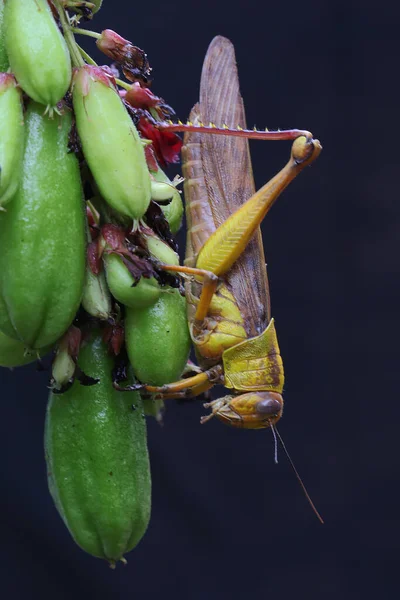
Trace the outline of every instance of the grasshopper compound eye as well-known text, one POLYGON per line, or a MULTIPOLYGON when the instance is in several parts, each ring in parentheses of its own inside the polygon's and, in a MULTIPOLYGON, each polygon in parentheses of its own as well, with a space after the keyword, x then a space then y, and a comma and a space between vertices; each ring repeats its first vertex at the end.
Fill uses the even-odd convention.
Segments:
POLYGON ((273 392, 266 392, 264 393, 258 393, 257 395, 262 397, 262 399, 258 401, 256 408, 258 413, 266 417, 268 416, 274 418, 280 418, 282 411, 283 403, 283 399, 281 395, 273 392))

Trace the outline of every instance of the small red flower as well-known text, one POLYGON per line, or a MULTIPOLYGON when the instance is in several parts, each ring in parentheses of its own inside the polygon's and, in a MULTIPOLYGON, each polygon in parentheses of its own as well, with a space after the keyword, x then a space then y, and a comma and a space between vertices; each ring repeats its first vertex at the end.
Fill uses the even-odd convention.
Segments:
POLYGON ((159 130, 142 115, 137 126, 143 137, 152 141, 155 153, 160 164, 165 167, 168 163, 173 164, 179 162, 179 154, 183 143, 181 139, 177 134, 167 131, 163 131, 159 130))

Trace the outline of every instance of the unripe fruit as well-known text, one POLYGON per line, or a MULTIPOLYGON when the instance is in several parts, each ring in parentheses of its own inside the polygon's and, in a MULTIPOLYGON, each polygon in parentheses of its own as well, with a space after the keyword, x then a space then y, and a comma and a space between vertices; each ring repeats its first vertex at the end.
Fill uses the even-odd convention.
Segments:
POLYGON ((0 0, 0 72, 4 72, 8 70, 9 64, 8 58, 5 46, 4 33, 4 0, 0 0))
POLYGON ((136 220, 141 218, 149 206, 151 194, 150 189, 150 178, 142 144, 136 129, 116 90, 102 69, 86 65, 75 72, 73 80, 73 102, 78 132, 81 140, 84 155, 102 196, 111 207, 123 215, 136 220))
POLYGON ((22 162, 24 142, 24 135, 22 102, 21 93, 17 86, 15 78, 10 74, 0 73, 0 208, 6 205, 14 195, 18 187, 22 166, 22 162))
POLYGON ((51 348, 45 348, 40 350, 40 355, 39 352, 28 350, 23 343, 7 336, 0 331, 0 367, 7 367, 11 368, 20 366, 31 363, 37 360, 40 356, 44 356, 51 348))
POLYGON ((154 277, 150 278, 141 277, 138 283, 134 286, 134 279, 120 257, 115 254, 104 254, 104 261, 108 286, 112 294, 117 301, 126 306, 133 308, 140 308, 152 305, 156 302, 161 293, 161 289, 157 281, 154 277))
POLYGON ((111 377, 113 362, 98 331, 82 346, 78 360, 79 367, 88 375, 99 380, 97 384, 86 387, 75 381, 70 390, 60 395, 50 394, 46 418, 45 443, 49 488, 59 512, 75 541, 83 549, 94 556, 108 560, 112 564, 137 545, 144 534, 150 518, 151 500, 151 484, 149 462, 146 440, 146 427, 141 400, 137 392, 118 393, 113 387, 111 377))
POLYGON ((163 293, 155 304, 147 308, 139 309, 126 309, 125 328, 126 345, 129 359, 136 377, 143 383, 158 386, 175 381, 180 378, 188 359, 190 348, 190 337, 188 329, 186 311, 186 302, 176 289, 169 292, 163 293))
POLYGON ((47 0, 6 0, 4 12, 5 44, 11 68, 19 84, 29 97, 37 102, 47 106, 54 107, 65 95, 70 85, 71 79, 71 64, 69 52, 64 39, 57 26, 50 9, 47 0))
MULTIPOLYGON (((108 254, 105 253, 103 258, 106 271, 108 285, 111 292, 117 301, 130 308, 142 308, 150 306, 156 302, 162 293, 169 293, 170 289, 167 286, 161 287, 154 277, 148 278, 142 277, 136 285, 134 285, 135 281, 121 257, 114 253, 108 254)), ((142 234, 148 248, 150 255, 162 262, 168 264, 179 265, 179 257, 168 245, 155 235, 146 234, 142 234)))
POLYGON ((183 212, 183 204, 180 193, 176 188, 173 182, 172 183, 160 167, 158 170, 152 173, 153 178, 152 185, 152 197, 156 202, 160 202, 160 206, 169 225, 170 230, 174 235, 178 232, 182 224, 183 212), (165 200, 169 200, 166 204, 165 200))
POLYGON ((7 335, 21 341, 29 348, 40 348, 54 343, 66 330, 74 318, 81 299, 85 272, 85 226, 81 183, 78 162, 74 154, 68 151, 68 136, 71 125, 71 115, 66 113, 53 119, 43 114, 43 106, 32 102, 28 107, 25 117, 26 138, 20 187, 7 208, 7 212, 0 213, 0 329, 7 335))
POLYGON ((95 275, 87 264, 86 271, 86 277, 83 290, 82 305, 88 314, 94 317, 102 320, 106 320, 110 317, 111 311, 111 298, 104 272, 95 275))

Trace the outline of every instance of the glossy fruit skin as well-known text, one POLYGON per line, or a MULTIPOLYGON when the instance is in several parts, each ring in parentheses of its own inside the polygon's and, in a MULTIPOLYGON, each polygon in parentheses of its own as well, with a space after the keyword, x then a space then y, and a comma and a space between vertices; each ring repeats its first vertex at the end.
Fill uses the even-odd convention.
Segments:
POLYGON ((0 213, 0 329, 7 335, 21 341, 29 348, 35 349, 53 344, 65 331, 73 320, 81 299, 85 274, 85 225, 81 183, 78 162, 74 154, 68 152, 67 145, 71 121, 70 113, 50 119, 47 115, 43 115, 43 106, 32 102, 28 107, 25 117, 26 138, 21 179, 19 189, 7 207, 7 212, 0 213))
POLYGON ((83 550, 97 557, 106 559, 113 563, 136 546, 144 534, 149 522, 151 506, 151 479, 146 437, 146 425, 140 395, 136 392, 118 392, 112 387, 111 374, 113 362, 100 335, 97 331, 80 350, 78 364, 87 375, 100 379, 99 383, 89 387, 82 386, 77 380, 69 391, 59 395, 50 394, 45 424, 45 449, 48 472, 49 489, 59 512, 75 541, 83 550), (132 403, 137 409, 132 411, 132 403))
POLYGON ((135 375, 142 383, 159 386, 179 379, 186 365, 190 349, 190 337, 187 322, 185 298, 175 289, 168 292, 163 293, 155 304, 147 308, 139 309, 132 309, 126 308, 125 327, 125 335, 127 352, 135 375))
MULTIPOLYGON (((136 285, 134 285, 134 279, 127 268, 119 255, 110 253, 103 256, 109 289, 117 301, 130 308, 143 308, 153 305, 159 298, 162 293, 169 293, 169 288, 160 286, 155 278, 146 278, 142 277, 136 285)), ((179 265, 179 256, 168 245, 155 235, 143 234, 143 238, 147 245, 150 255, 162 262, 175 265, 179 265)))
POLYGON ((0 72, 4 72, 8 70, 9 64, 8 58, 5 46, 4 33, 4 0, 0 0, 0 72))
POLYGON ((101 69, 87 65, 75 71, 73 86, 73 102, 78 133, 81 140, 84 155, 103 198, 118 213, 136 220, 141 218, 148 208, 151 196, 150 179, 142 143, 135 127, 117 92, 101 69))
MULTIPOLYGON (((5 367, 12 368, 28 364, 36 361, 39 357, 38 353, 27 350, 23 343, 7 336, 0 332, 0 367, 5 367)), ((43 357, 51 348, 45 348, 40 351, 40 356, 43 357)))
POLYGON ((147 278, 142 277, 136 285, 134 285, 134 279, 122 261, 121 257, 115 254, 104 255, 104 260, 106 275, 108 286, 112 294, 117 301, 126 306, 132 308, 141 308, 149 306, 156 302, 162 292, 155 277, 147 278))
POLYGON ((53 17, 47 0, 7 0, 4 11, 5 45, 12 71, 22 88, 33 100, 46 106, 54 107, 66 94, 71 82, 71 60, 65 41, 53 17))
POLYGON ((24 142, 24 130, 23 121, 22 98, 20 90, 17 86, 15 78, 10 74, 6 74, 0 73, 0 207, 4 207, 12 198, 16 192, 18 187, 22 165, 22 161, 24 142))

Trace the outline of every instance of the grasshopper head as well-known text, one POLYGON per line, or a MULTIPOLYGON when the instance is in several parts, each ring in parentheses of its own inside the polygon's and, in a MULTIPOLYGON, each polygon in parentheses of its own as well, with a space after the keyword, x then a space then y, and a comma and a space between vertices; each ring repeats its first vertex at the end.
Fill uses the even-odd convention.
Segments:
POLYGON ((212 408, 212 414, 202 418, 201 422, 204 423, 213 416, 218 417, 224 423, 236 428, 253 429, 267 428, 274 424, 280 419, 283 409, 283 398, 279 393, 273 392, 250 392, 236 396, 227 396, 203 406, 212 408))

